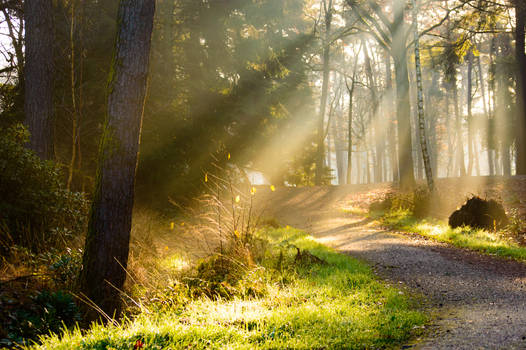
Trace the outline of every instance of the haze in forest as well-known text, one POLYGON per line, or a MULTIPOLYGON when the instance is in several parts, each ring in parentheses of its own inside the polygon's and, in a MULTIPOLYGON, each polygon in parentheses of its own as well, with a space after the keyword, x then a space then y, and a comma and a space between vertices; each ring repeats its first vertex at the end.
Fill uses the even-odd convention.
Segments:
MULTIPOLYGON (((282 260, 294 256, 287 250, 278 254, 273 234, 291 238, 296 230, 279 222, 310 209, 309 200, 320 198, 320 213, 309 212, 305 221, 331 222, 336 212, 328 208, 337 197, 350 202, 336 211, 371 218, 379 207, 391 228, 399 227, 388 220, 419 220, 419 204, 432 219, 445 220, 470 195, 494 194, 517 183, 517 194, 507 194, 498 210, 512 219, 493 219, 493 232, 522 232, 522 205, 520 188, 526 174, 526 97, 525 4, 520 0, 55 0, 0 0, 0 252, 9 267, 0 267, 17 278, 15 271, 35 271, 27 262, 57 254, 77 263, 61 283, 81 301, 91 306, 83 315, 86 322, 102 317, 113 323, 113 317, 131 312, 122 295, 138 291, 129 270, 145 278, 152 266, 166 266, 158 258, 190 244, 197 260, 172 259, 197 274, 202 294, 210 298, 221 297, 230 270, 223 274, 223 256, 230 254, 247 266, 262 266, 267 242, 273 248, 272 267, 283 276, 282 260), (146 246, 156 251, 149 257, 141 255, 146 246)), ((311 253, 317 249, 302 241, 291 264, 324 265, 324 260, 311 253)), ((457 235, 456 226, 434 221, 444 235, 457 235)), ((423 319, 411 315, 411 324, 418 328, 423 319)), ((158 289, 145 287, 140 299, 158 289)), ((478 231, 470 238, 485 239, 478 231)), ((261 296, 252 284, 252 296, 261 296)))

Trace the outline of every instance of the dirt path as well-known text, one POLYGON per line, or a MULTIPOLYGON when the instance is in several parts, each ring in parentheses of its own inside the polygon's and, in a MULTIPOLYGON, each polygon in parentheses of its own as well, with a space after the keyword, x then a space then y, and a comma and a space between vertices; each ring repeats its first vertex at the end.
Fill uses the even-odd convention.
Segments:
POLYGON ((260 197, 267 209, 267 215, 272 215, 283 223, 309 231, 321 242, 369 262, 380 276, 394 283, 405 285, 413 291, 424 295, 432 302, 428 311, 438 315, 426 337, 415 344, 403 347, 418 349, 526 349, 526 264, 489 257, 415 237, 386 231, 365 219, 345 213, 342 208, 350 202, 351 188, 319 188, 315 189, 282 189, 274 193, 267 192, 260 197))

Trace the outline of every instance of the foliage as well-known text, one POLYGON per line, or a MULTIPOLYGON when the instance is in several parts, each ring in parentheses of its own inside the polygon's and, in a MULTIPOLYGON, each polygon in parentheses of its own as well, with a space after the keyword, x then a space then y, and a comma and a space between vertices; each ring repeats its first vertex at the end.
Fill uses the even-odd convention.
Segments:
POLYGON ((70 236, 77 236, 83 233, 86 222, 87 203, 82 194, 68 191, 61 182, 59 169, 52 162, 45 162, 41 160, 24 146, 28 139, 28 133, 22 126, 18 125, 0 131, 0 221, 2 229, 0 231, 0 248, 5 252, 12 244, 18 244, 37 251, 62 244, 65 237, 70 236))
POLYGON ((139 200, 157 200, 169 197, 180 203, 203 192, 202 173, 213 169, 213 162, 225 169, 228 163, 241 168, 248 165, 269 173, 282 170, 289 156, 285 152, 299 124, 308 125, 313 113, 304 54, 309 48, 313 37, 308 34, 303 15, 303 1, 298 0, 230 1, 232 2, 183 0, 175 8, 172 1, 161 1, 158 7, 152 47, 151 92, 146 105, 137 184, 139 200))
POLYGON ((50 292, 44 290, 31 297, 24 304, 16 304, 13 299, 0 300, 0 302, 7 305, 3 310, 3 314, 0 319, 8 321, 2 323, 6 328, 6 336, 0 344, 10 345, 14 343, 22 344, 26 344, 31 340, 35 340, 42 335, 59 332, 66 328, 71 327, 81 319, 79 311, 71 295, 65 292, 60 291, 56 292, 50 292))
POLYGON ((414 216, 418 218, 423 218, 429 216, 436 217, 440 215, 439 209, 441 205, 440 198, 436 192, 430 192, 426 186, 420 186, 411 191, 395 192, 390 192, 386 194, 384 199, 371 203, 370 208, 370 212, 376 212, 406 210, 414 216))
POLYGON ((95 325, 86 333, 76 330, 46 337, 41 345, 32 348, 59 349, 77 348, 82 349, 129 349, 139 341, 147 348, 181 348, 190 347, 198 349, 211 348, 251 349, 290 348, 349 348, 353 349, 376 348, 395 348, 418 330, 425 320, 424 316, 415 310, 412 302, 402 291, 385 285, 376 280, 369 267, 347 256, 335 252, 315 242, 303 232, 289 228, 262 230, 257 234, 268 240, 271 248, 261 263, 261 272, 270 278, 265 282, 268 293, 261 297, 238 297, 231 299, 201 297, 187 300, 185 304, 142 313, 132 320, 128 320, 119 325, 95 325), (288 249, 292 244, 325 260, 328 264, 315 264, 308 266, 294 265, 296 249, 288 249), (284 269, 278 270, 276 263, 281 255, 284 269))

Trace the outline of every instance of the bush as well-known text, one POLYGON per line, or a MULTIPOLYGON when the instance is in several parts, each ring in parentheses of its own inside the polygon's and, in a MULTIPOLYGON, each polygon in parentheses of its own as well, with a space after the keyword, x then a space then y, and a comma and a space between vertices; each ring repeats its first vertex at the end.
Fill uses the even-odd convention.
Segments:
POLYGON ((420 186, 410 192, 388 192, 383 200, 371 203, 369 209, 371 212, 380 211, 389 211, 408 210, 415 218, 423 218, 429 216, 435 217, 439 215, 439 210, 441 206, 441 201, 437 194, 430 192, 426 187, 420 186))
POLYGON ((35 251, 40 251, 45 247, 51 247, 59 245, 66 236, 77 235, 84 231, 87 220, 87 202, 82 194, 68 191, 61 181, 59 169, 51 162, 42 160, 24 146, 28 141, 28 133, 22 125, 16 125, 7 129, 0 130, 0 250, 5 251, 14 244, 21 245, 35 251))
MULTIPOLYGON (((13 343, 23 344, 28 342, 28 340, 37 340, 38 336, 50 333, 58 333, 65 327, 71 327, 81 320, 81 318, 78 308, 70 294, 60 291, 56 292, 42 291, 21 303, 16 303, 13 299, 9 298, 0 318, 0 322, 5 328, 6 334, 0 334, 0 346, 3 344, 9 346, 14 345, 13 343)), ((5 303, 0 298, 0 304, 5 303)))
POLYGON ((453 212, 449 218, 449 225, 453 228, 464 226, 469 226, 473 228, 478 228, 490 230, 494 230, 501 229, 508 225, 509 221, 502 204, 492 199, 488 200, 483 199, 477 196, 473 196, 459 209, 453 212))

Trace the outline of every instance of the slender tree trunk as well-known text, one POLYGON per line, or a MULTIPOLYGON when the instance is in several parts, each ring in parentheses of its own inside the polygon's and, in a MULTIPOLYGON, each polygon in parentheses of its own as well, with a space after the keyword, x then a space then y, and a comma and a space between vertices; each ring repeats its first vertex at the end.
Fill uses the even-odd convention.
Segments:
POLYGON ((417 93, 418 126, 419 130, 420 143, 427 184, 430 191, 434 191, 434 181, 428 149, 427 142, 424 114, 424 110, 423 89, 420 56, 420 51, 418 27, 417 16, 417 11, 416 0, 413 0, 413 18, 415 42, 415 65, 416 71, 417 93))
POLYGON ((31 134, 29 146, 41 159, 52 159, 54 155, 53 89, 53 6, 51 0, 25 0, 24 5, 24 13, 26 25, 25 32, 26 55, 24 69, 25 87, 25 121, 31 134))
POLYGON ((78 112, 76 96, 76 83, 75 40, 75 18, 76 14, 75 10, 76 0, 71 0, 70 35, 70 76, 72 107, 72 129, 71 154, 70 163, 68 169, 67 188, 70 190, 73 177, 76 158, 78 131, 78 112))
POLYGON ((462 140, 463 135, 462 130, 462 125, 460 111, 459 109, 458 92, 456 74, 456 72, 451 83, 452 85, 453 100, 455 112, 455 120, 456 150, 456 163, 457 169, 461 176, 465 176, 466 172, 464 160, 464 146, 462 140))
POLYGON ((155 0, 121 0, 119 4, 117 38, 110 76, 107 114, 101 142, 98 173, 84 255, 82 279, 82 291, 108 315, 120 314, 119 292, 125 281, 129 247, 136 167, 148 71, 150 46, 155 6, 155 0))
MULTIPOLYGON (((484 114, 486 118, 489 127, 489 120, 490 116, 488 103, 486 99, 486 94, 485 83, 483 78, 483 74, 480 56, 477 59, 477 66, 479 83, 481 88, 481 92, 483 104, 484 114)), ((487 139, 487 153, 488 171, 488 175, 493 176, 494 174, 494 168, 492 155, 492 151, 490 147, 490 143, 487 139)))
MULTIPOLYGON (((394 115, 388 107, 388 114, 387 119, 389 124, 388 131, 389 134, 388 139, 390 151, 390 156, 392 175, 392 182, 399 182, 398 156, 397 152, 395 119, 394 115)), ((390 106, 392 106, 391 97, 394 96, 393 91, 392 77, 391 62, 391 57, 387 52, 385 56, 386 76, 386 89, 389 103, 390 101, 390 106)))
POLYGON ((472 100, 473 102, 472 93, 472 82, 473 60, 473 54, 470 50, 466 56, 467 66, 467 84, 466 88, 467 92, 467 116, 468 138, 468 164, 467 175, 472 177, 473 165, 474 161, 473 146, 474 141, 473 134, 473 129, 472 100))
POLYGON ((346 183, 351 185, 352 181, 352 151, 353 137, 352 133, 353 113, 353 98, 355 86, 355 75, 353 75, 353 78, 350 89, 347 85, 349 99, 348 116, 348 134, 347 153, 348 151, 347 158, 347 176, 346 174, 347 179, 346 183))
POLYGON ((332 0, 327 4, 325 0, 323 0, 325 15, 325 36, 323 44, 323 65, 322 88, 319 114, 318 121, 318 134, 317 155, 315 179, 315 185, 322 185, 324 165, 325 152, 324 148, 325 138, 325 128, 324 123, 327 100, 328 92, 328 86, 330 65, 330 34, 332 18, 332 0))
POLYGON ((382 134, 380 130, 380 124, 378 121, 378 111, 379 103, 378 94, 372 68, 371 59, 369 54, 366 40, 362 39, 362 43, 365 60, 365 70, 371 95, 372 108, 371 113, 371 119, 370 128, 374 129, 374 133, 373 140, 375 148, 374 175, 374 182, 379 183, 381 182, 382 167, 381 158, 383 153, 381 144, 382 134))
POLYGON ((523 0, 515 0, 515 6, 516 30, 515 34, 516 44, 516 58, 518 67, 517 90, 517 119, 518 123, 517 127, 518 131, 518 135, 516 163, 516 171, 518 175, 526 175, 526 65, 525 42, 526 9, 526 5, 523 0))
POLYGON ((445 99, 446 108, 445 106, 446 114, 446 127, 447 131, 448 153, 448 157, 446 173, 446 177, 450 177, 453 172, 454 155, 453 142, 453 132, 450 109, 451 105, 450 100, 450 93, 447 86, 446 88, 445 99))

